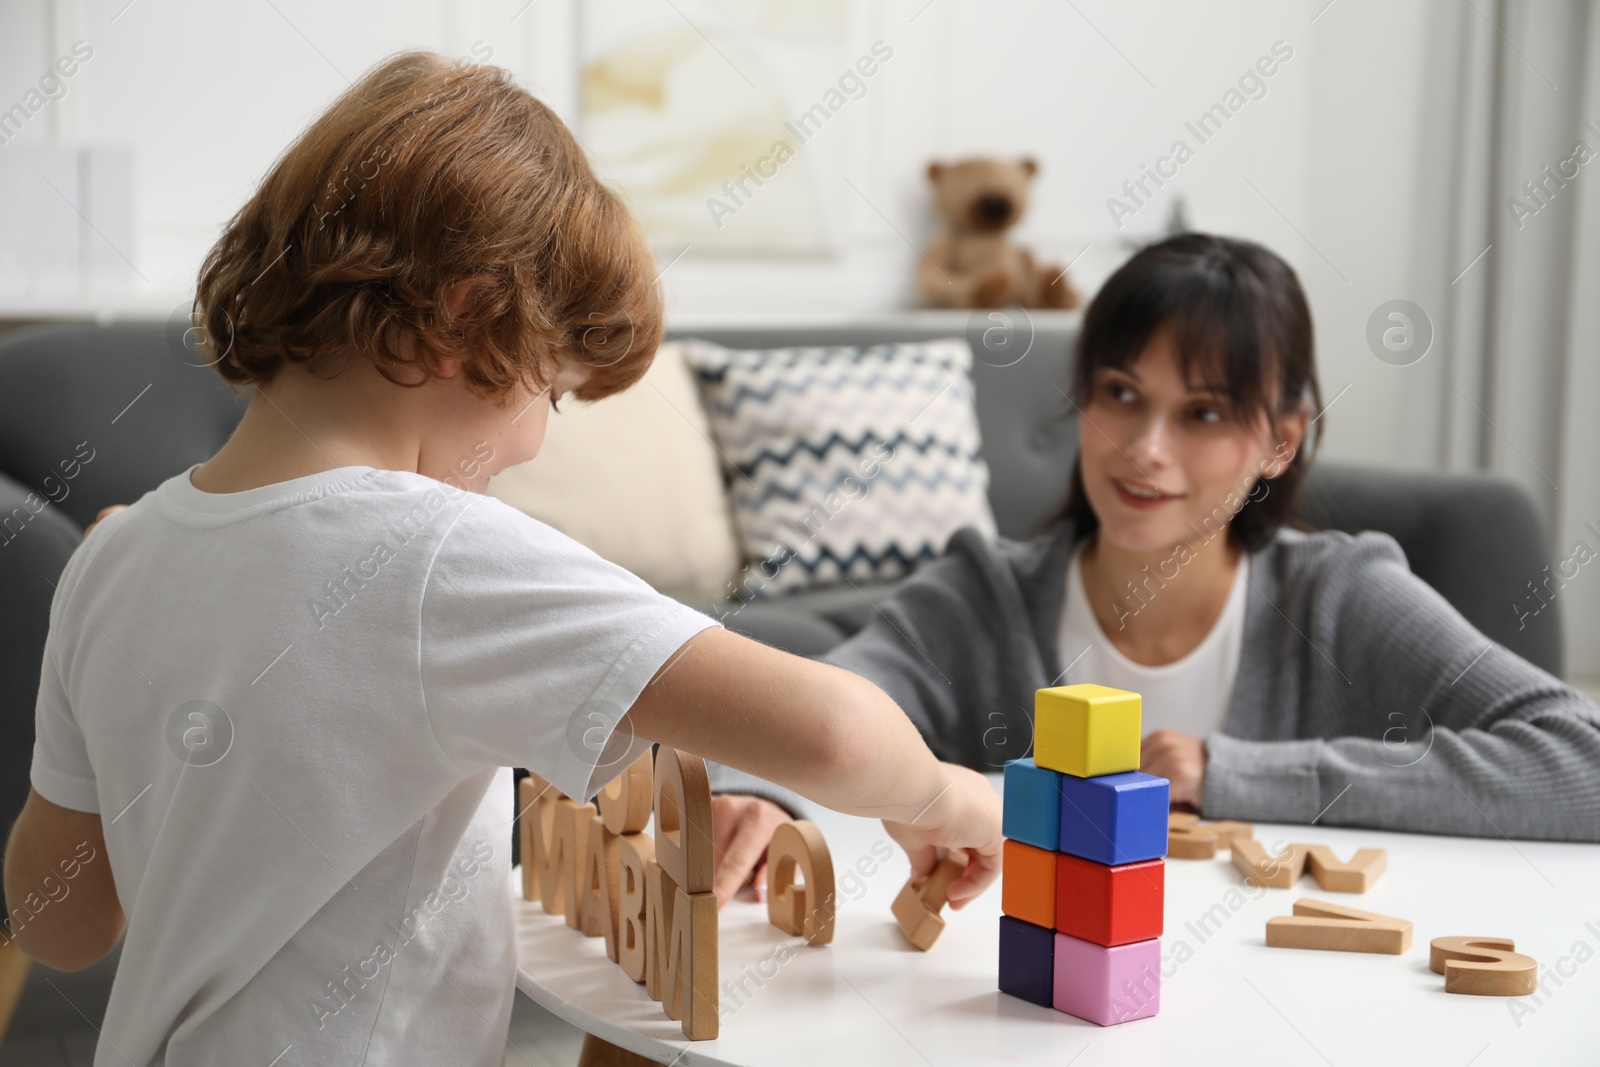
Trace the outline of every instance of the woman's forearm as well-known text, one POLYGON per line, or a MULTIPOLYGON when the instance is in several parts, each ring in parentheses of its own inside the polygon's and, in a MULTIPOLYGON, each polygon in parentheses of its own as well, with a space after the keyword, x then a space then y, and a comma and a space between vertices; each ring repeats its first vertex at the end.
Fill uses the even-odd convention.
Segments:
POLYGON ((1203 812, 1211 818, 1359 826, 1398 831, 1600 842, 1600 728, 1579 714, 1556 714, 1501 721, 1490 729, 1418 731, 1399 745, 1393 739, 1353 737, 1283 741, 1248 741, 1216 734, 1209 738, 1203 812))
POLYGON ((1317 580, 1289 605, 1294 633, 1263 635, 1305 655, 1255 662, 1253 677, 1242 671, 1239 680, 1252 706, 1242 723, 1255 739, 1215 735, 1209 738, 1203 808, 1208 815, 1283 822, 1311 822, 1463 835, 1600 841, 1600 711, 1586 696, 1486 638, 1435 590, 1411 573, 1398 546, 1388 536, 1370 532, 1321 542, 1322 557, 1301 563, 1317 580), (1297 740, 1267 740, 1290 731, 1297 740))

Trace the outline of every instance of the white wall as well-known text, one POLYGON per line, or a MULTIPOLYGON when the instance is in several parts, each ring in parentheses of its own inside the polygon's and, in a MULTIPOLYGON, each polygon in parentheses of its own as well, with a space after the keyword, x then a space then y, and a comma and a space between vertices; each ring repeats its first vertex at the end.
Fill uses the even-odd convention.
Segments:
MULTIPOLYGON (((1429 47, 1425 7, 1368 0, 1186 3, 1127 5, 1101 0, 885 0, 859 0, 848 50, 852 57, 880 38, 896 49, 865 95, 819 135, 841 140, 828 154, 856 187, 839 196, 844 247, 838 257, 766 260, 687 254, 665 274, 672 315, 679 320, 753 316, 808 317, 874 314, 909 305, 916 250, 933 231, 922 168, 928 160, 972 153, 1031 154, 1042 163, 1034 209, 1018 236, 1061 263, 1080 255, 1073 276, 1090 291, 1130 252, 1126 239, 1158 233, 1176 192, 1187 198, 1194 227, 1256 238, 1294 264, 1313 302, 1325 396, 1352 385, 1327 418, 1326 455, 1409 467, 1433 464, 1408 409, 1405 379, 1368 352, 1362 335, 1367 315, 1380 301, 1410 294, 1414 257, 1407 223, 1423 187, 1421 61, 1429 47), (1294 53, 1212 140, 1202 146, 1183 127, 1224 94, 1279 39, 1294 53), (1118 231, 1104 202, 1181 137, 1197 150, 1175 179, 1118 231)), ((18 97, 52 58, 80 38, 96 50, 61 98, 30 123, 24 137, 131 142, 137 147, 136 260, 152 284, 143 298, 150 308, 177 307, 216 231, 295 133, 358 72, 389 51, 415 45, 464 56, 479 42, 566 115, 572 114, 574 0, 406 0, 402 3, 259 0, 225 5, 173 0, 9 0, 0 12, 0 102, 18 97)), ((818 70, 818 92, 838 75, 818 70)))

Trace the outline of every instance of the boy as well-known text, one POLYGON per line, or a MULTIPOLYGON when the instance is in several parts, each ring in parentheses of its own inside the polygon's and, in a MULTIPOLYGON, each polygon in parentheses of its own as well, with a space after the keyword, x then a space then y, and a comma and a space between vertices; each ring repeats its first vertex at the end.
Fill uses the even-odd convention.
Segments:
POLYGON ((4 886, 14 906, 75 862, 70 891, 13 930, 21 948, 48 965, 74 970, 102 957, 127 932, 95 1063, 499 1064, 513 995, 514 950, 507 898, 510 766, 525 765, 573 797, 589 798, 655 740, 782 783, 831 808, 881 817, 921 873, 939 846, 968 849, 975 860, 951 894, 958 907, 994 879, 1000 846, 998 800, 980 775, 937 762, 892 700, 861 678, 742 639, 480 491, 493 473, 537 454, 549 411, 566 393, 597 400, 635 382, 660 340, 661 312, 648 251, 618 198, 598 182, 562 123, 496 68, 464 68, 414 52, 385 61, 344 94, 280 159, 207 256, 197 284, 208 358, 226 380, 255 390, 238 430, 221 450, 100 523, 61 575, 43 664, 30 800, 8 843, 4 886))

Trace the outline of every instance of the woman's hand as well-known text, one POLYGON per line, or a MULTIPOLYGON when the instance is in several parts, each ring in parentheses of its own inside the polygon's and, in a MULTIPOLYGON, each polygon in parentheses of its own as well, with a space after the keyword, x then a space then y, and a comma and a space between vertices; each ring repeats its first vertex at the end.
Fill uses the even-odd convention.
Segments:
POLYGON ((1167 778, 1170 783, 1170 801, 1172 805, 1187 804, 1199 810, 1204 791, 1204 781, 1207 757, 1203 739, 1171 729, 1158 729, 1144 738, 1141 745, 1140 772, 1167 778))
POLYGON ((719 909, 728 903, 745 884, 752 885, 757 902, 765 900, 766 852, 777 825, 791 820, 791 816, 779 805, 760 797, 740 794, 719 794, 712 797, 713 832, 716 860, 714 888, 719 909))
POLYGON ((100 510, 97 515, 95 520, 84 530, 84 541, 100 522, 109 516, 123 510, 127 509, 128 505, 112 505, 100 510))

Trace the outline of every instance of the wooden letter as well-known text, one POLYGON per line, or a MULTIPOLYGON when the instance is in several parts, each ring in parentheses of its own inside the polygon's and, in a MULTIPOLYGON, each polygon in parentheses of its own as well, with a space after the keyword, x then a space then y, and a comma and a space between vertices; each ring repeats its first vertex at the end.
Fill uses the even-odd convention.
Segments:
POLYGON ((1252 824, 1231 820, 1220 820, 1207 826, 1217 837, 1217 847, 1219 851, 1230 851, 1238 840, 1252 840, 1253 828, 1252 824))
POLYGON ((1303 898, 1293 903, 1293 917, 1275 917, 1267 921, 1266 942, 1269 947, 1278 947, 1363 952, 1400 955, 1409 949, 1412 937, 1411 921, 1363 911, 1326 901, 1303 898))
POLYGON ((1451 936, 1432 939, 1430 945, 1430 969, 1444 975, 1446 992, 1481 996, 1518 996, 1534 993, 1537 987, 1537 961, 1533 958, 1514 951, 1514 941, 1508 938, 1451 936))
POLYGON ((626 834, 640 832, 649 824, 653 802, 653 777, 651 753, 646 752, 617 778, 603 787, 596 798, 607 830, 614 834, 626 834))
POLYGON ((645 917, 644 980, 647 995, 654 1000, 661 1000, 661 981, 666 944, 672 928, 672 910, 676 901, 676 887, 661 869, 657 861, 653 857, 645 862, 645 888, 646 894, 645 917))
POLYGON ((522 882, 521 887, 523 899, 529 901, 540 901, 540 863, 544 842, 549 840, 549 822, 546 812, 556 793, 539 776, 530 774, 518 783, 518 827, 522 882), (545 831, 542 835, 536 832, 536 827, 545 831))
POLYGON ((607 831, 602 817, 594 814, 589 821, 582 886, 580 931, 586 936, 604 936, 608 958, 617 962, 617 919, 618 911, 617 884, 619 875, 620 845, 618 836, 607 831))
MULTIPOLYGON (((587 843, 586 834, 580 838, 575 831, 584 812, 593 809, 573 802, 546 785, 543 797, 524 813, 537 883, 536 897, 547 914, 567 915, 570 884, 575 887, 580 879, 581 850, 587 843)), ((525 856, 523 862, 526 871, 529 858, 525 856)))
POLYGON ((657 863, 679 888, 692 895, 713 891, 713 866, 711 796, 708 775, 703 758, 662 745, 658 749, 654 779, 655 850, 657 863))
POLYGON ((1168 859, 1208 859, 1215 856, 1218 844, 1216 835, 1208 828, 1199 826, 1199 816, 1190 812, 1172 811, 1168 817, 1168 859))
POLYGON ((921 951, 927 951, 939 937, 946 925, 939 913, 947 901, 948 888, 964 870, 968 859, 965 851, 955 850, 943 854, 932 873, 920 880, 914 876, 905 884, 892 905, 892 911, 906 937, 921 951))
POLYGON ((713 892, 688 894, 681 887, 676 889, 676 899, 672 909, 671 929, 662 963, 660 986, 662 1007, 669 1018, 682 1020, 683 1033, 690 1040, 714 1039, 718 1033, 718 939, 716 898, 713 892))
POLYGON ((1366 848, 1358 849, 1350 861, 1341 863, 1331 848, 1325 845, 1301 845, 1306 852, 1310 872, 1322 890, 1350 893, 1365 893, 1386 870, 1386 850, 1366 848))
POLYGON ((767 862, 768 875, 767 900, 769 921, 787 934, 804 936, 809 945, 822 945, 831 942, 834 930, 836 904, 834 871, 828 846, 819 828, 808 820, 778 824, 768 847, 767 862), (794 884, 797 871, 803 884, 794 884))
POLYGON ((1169 814, 1168 858, 1185 859, 1210 859, 1219 851, 1229 851, 1235 838, 1249 839, 1254 830, 1250 824, 1228 820, 1202 824, 1197 815, 1187 812, 1174 811, 1169 814))
POLYGON ((645 922, 648 868, 654 861, 653 839, 641 834, 627 834, 619 838, 619 860, 620 898, 617 933, 618 943, 618 962, 628 976, 637 983, 645 980, 648 937, 645 922))
POLYGON ((589 805, 581 804, 564 797, 558 797, 551 805, 552 829, 550 846, 540 867, 541 903, 547 913, 564 915, 568 926, 577 930, 581 917, 581 890, 588 839, 587 826, 595 810, 589 805))
POLYGON ((1305 846, 1291 844, 1281 853, 1269 855, 1261 843, 1253 839, 1236 838, 1232 843, 1231 856, 1233 865, 1243 874, 1250 885, 1278 888, 1292 888, 1302 875, 1306 860, 1305 846))

